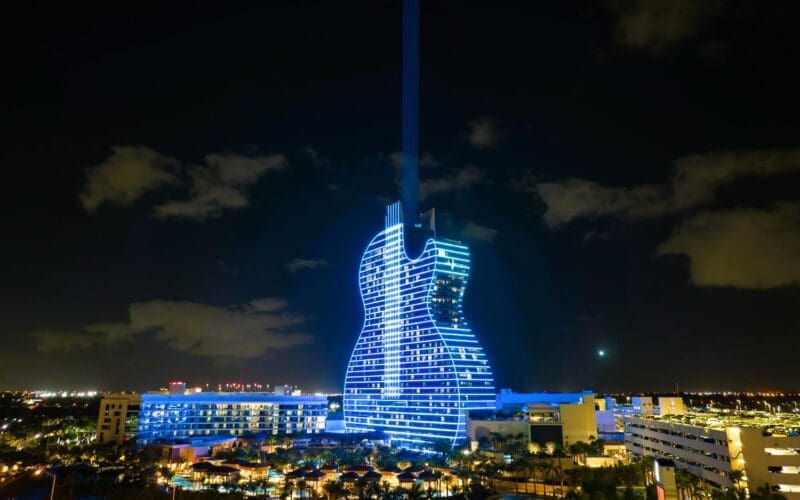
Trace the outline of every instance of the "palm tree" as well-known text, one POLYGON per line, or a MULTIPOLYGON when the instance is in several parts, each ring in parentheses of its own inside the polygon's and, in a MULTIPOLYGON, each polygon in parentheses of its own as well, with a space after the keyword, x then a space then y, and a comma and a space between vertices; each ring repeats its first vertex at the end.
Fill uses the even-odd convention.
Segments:
POLYGON ((453 485, 454 480, 453 476, 449 475, 445 475, 442 479, 445 485, 445 496, 450 496, 451 489, 452 483, 453 485))
POLYGON ((768 484, 763 484, 762 486, 758 487, 756 491, 750 493, 750 500, 786 500, 785 496, 773 491, 768 484))
POLYGON ((739 488, 739 484, 742 479, 744 475, 744 474, 742 470, 732 470, 732 471, 728 473, 728 476, 732 483, 733 483, 734 487, 739 488))
POLYGON ((517 483, 521 482, 521 474, 523 470, 524 463, 522 457, 521 457, 516 460, 507 466, 507 470, 510 474, 512 478, 515 483, 515 490, 518 489, 517 483))
POLYGON ((724 490, 714 490, 711 496, 713 500, 747 500, 747 494, 746 490, 739 488, 729 488, 724 490))
POLYGON ((305 495, 306 491, 308 488, 308 484, 306 480, 302 479, 301 479, 296 482, 296 487, 299 493, 299 495, 302 499, 305 495))
POLYGON ((358 479, 354 485, 356 497, 360 500, 364 500, 370 498, 370 494, 366 480, 362 479, 358 479))
POLYGON ((493 462, 486 462, 483 467, 484 467, 483 471, 489 483, 489 489, 494 490, 495 480, 497 476, 500 469, 500 466, 493 462))
POLYGON ((391 492, 392 488, 388 481, 373 481, 370 486, 371 491, 375 496, 376 498, 381 499, 391 496, 391 492))
POLYGON ((491 438, 491 442, 493 451, 501 451, 500 447, 500 443, 504 440, 504 436, 498 432, 491 432, 490 434, 491 438))
POLYGON ((563 496, 564 483, 565 479, 565 475, 560 457, 556 461, 556 465, 554 469, 557 479, 559 483, 559 496, 563 496))
MULTIPOLYGON (((676 485, 678 492, 680 498, 686 498, 686 491, 691 491, 694 476, 690 473, 684 469, 675 469, 675 479, 676 485)), ((689 498, 691 498, 691 492, 690 494, 689 498)))
POLYGON ((408 500, 422 500, 425 496, 419 483, 414 483, 411 487, 404 490, 405 495, 408 500))
POLYGON ((293 494, 294 486, 290 481, 286 480, 283 488, 281 492, 280 498, 283 499, 292 498, 293 494))
POLYGON ((574 492, 582 483, 583 479, 583 475, 584 469, 576 467, 572 467, 566 471, 567 481, 571 492, 574 492))
POLYGON ((467 469, 463 468, 459 468, 456 472, 457 477, 458 475, 459 482, 455 488, 465 491, 466 487, 469 482, 471 476, 471 472, 467 469))
POLYGON ((542 493, 543 497, 546 493, 546 490, 544 484, 544 480, 545 468, 543 460, 539 457, 533 457, 531 464, 531 468, 534 478, 534 495, 536 494, 539 481, 539 479, 537 476, 537 470, 542 484, 542 493))
POLYGON ((644 481, 645 485, 652 484, 654 483, 653 473, 654 464, 652 460, 645 459, 641 464, 644 477, 644 481))
POLYGON ((173 470, 168 467, 164 466, 158 468, 158 471, 163 478, 169 483, 174 475, 174 474, 173 470))
POLYGON ((546 459, 548 460, 543 460, 541 466, 543 478, 543 494, 546 495, 546 483, 548 479, 553 473, 554 467, 551 459, 546 459))
POLYGON ((508 438, 509 441, 506 446, 505 452, 513 456, 517 456, 521 454, 527 450, 527 440, 523 434, 519 433, 508 438))
POLYGON ((269 483, 267 479, 265 478, 259 478, 253 483, 255 486, 255 492, 256 494, 259 490, 264 492, 264 498, 268 498, 267 488, 269 483))
POLYGON ((524 460, 523 467, 526 477, 525 479, 526 483, 526 493, 527 491, 527 484, 533 480, 533 486, 534 494, 536 491, 536 473, 539 467, 539 458, 535 455, 527 455, 524 460))
POLYGON ((474 480, 470 482, 470 483, 464 493, 468 499, 485 499, 491 496, 495 493, 493 488, 487 488, 479 481, 474 480))
POLYGON ((323 489, 326 493, 329 500, 339 498, 343 496, 345 492, 345 489, 341 483, 341 482, 334 480, 328 480, 323 485, 323 489))
POLYGON ((691 475, 690 483, 691 487, 691 495, 693 499, 696 496, 700 496, 704 494, 706 487, 706 483, 699 476, 691 475))

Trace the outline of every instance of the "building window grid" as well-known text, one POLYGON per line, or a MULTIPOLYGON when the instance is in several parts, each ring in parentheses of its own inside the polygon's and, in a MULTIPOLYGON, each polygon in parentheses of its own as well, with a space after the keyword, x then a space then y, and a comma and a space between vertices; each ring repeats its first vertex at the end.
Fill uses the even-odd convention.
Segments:
POLYGON ((316 433, 324 430, 327 402, 323 401, 313 405, 290 405, 271 403, 248 403, 232 404, 184 403, 172 402, 168 403, 150 402, 145 401, 141 404, 139 418, 139 438, 143 445, 156 439, 182 438, 201 435, 240 435, 252 432, 270 432, 274 434, 284 434, 296 431, 316 433))
POLYGON ((625 423, 626 443, 629 450, 635 454, 657 456, 672 459, 687 466, 723 476, 727 476, 732 471, 728 454, 727 440, 713 437, 709 432, 698 433, 696 429, 687 428, 683 430, 677 429, 667 424, 660 426, 655 422, 631 420, 625 423), (700 443, 710 449, 706 450, 683 444, 678 440, 700 443))

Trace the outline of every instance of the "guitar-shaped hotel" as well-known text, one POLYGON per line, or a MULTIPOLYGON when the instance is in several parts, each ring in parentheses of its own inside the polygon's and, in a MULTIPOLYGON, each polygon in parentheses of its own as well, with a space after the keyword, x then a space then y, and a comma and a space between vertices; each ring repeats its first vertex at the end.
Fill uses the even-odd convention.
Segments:
POLYGON ((364 324, 350 358, 345 379, 343 404, 346 432, 384 431, 390 435, 395 446, 414 448, 428 448, 437 441, 456 446, 465 440, 467 414, 470 410, 495 408, 495 390, 491 368, 481 347, 464 317, 462 303, 470 269, 469 249, 462 243, 437 237, 433 227, 425 228, 419 223, 418 202, 418 112, 419 0, 406 0, 403 5, 403 72, 402 201, 387 205, 384 228, 371 240, 362 256, 358 281, 364 308, 364 324))

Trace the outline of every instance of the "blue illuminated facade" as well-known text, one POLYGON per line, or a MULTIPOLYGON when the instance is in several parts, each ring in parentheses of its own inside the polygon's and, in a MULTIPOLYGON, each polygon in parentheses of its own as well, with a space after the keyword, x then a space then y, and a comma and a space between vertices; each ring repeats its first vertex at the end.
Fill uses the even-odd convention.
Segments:
POLYGON ((427 240, 420 255, 413 259, 408 257, 404 240, 405 231, 399 202, 388 206, 384 229, 372 239, 363 255, 359 272, 359 285, 365 313, 364 325, 351 356, 346 374, 343 401, 344 418, 347 432, 387 431, 396 445, 420 449, 434 441, 446 441, 456 446, 466 438, 466 417, 470 410, 495 408, 495 393, 492 372, 484 353, 463 315, 462 301, 470 269, 469 248, 458 242, 432 238, 427 240))
POLYGON ((178 394, 148 393, 142 394, 139 408, 137 440, 139 445, 145 445, 159 439, 185 439, 210 436, 236 436, 254 433, 277 435, 314 434, 324 431, 327 413, 327 396, 280 396, 264 393, 206 393, 178 394))

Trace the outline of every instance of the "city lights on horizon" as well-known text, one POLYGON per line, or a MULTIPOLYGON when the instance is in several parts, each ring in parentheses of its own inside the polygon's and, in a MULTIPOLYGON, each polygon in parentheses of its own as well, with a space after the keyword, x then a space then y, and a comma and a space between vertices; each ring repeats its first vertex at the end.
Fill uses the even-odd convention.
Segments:
MULTIPOLYGON (((65 398, 94 398, 107 393, 129 393, 134 394, 151 390, 168 390, 169 383, 154 389, 129 390, 109 389, 42 389, 10 388, 0 389, 2 393, 18 395, 29 400, 35 399, 39 400, 65 398)), ((296 384, 278 384, 274 385, 255 382, 248 383, 240 382, 186 384, 186 389, 198 392, 270 392, 277 387, 289 387, 306 395, 342 396, 342 392, 338 390, 330 391, 316 389, 312 390, 307 390, 296 384)), ((750 390, 688 390, 680 389, 679 393, 686 396, 707 397, 715 396, 720 397, 773 398, 800 396, 800 391, 789 391, 767 390, 754 391, 750 390)), ((676 391, 644 389, 637 391, 595 391, 600 395, 615 397, 622 397, 636 395, 663 394, 676 391)), ((595 354, 600 358, 606 358, 610 355, 606 348, 599 348, 595 354)), ((525 392, 553 392, 545 389, 513 388, 525 392)))
POLYGON ((99 393, 99 391, 93 389, 91 390, 60 390, 62 391, 54 390, 37 390, 31 391, 35 398, 43 399, 60 397, 61 398, 91 398, 96 397, 99 393))

